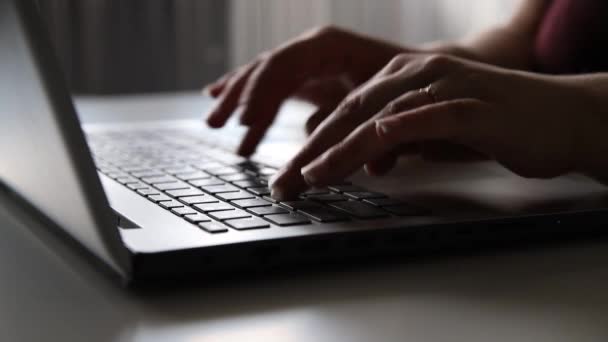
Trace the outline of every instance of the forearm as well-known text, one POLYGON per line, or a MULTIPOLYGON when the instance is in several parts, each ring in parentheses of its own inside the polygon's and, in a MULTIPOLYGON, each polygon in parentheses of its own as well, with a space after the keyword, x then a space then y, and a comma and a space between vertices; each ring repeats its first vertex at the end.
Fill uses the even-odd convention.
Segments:
POLYGON ((460 57, 503 67, 522 70, 532 70, 535 63, 533 50, 538 27, 549 4, 549 0, 523 0, 519 8, 506 24, 497 26, 484 32, 467 37, 461 41, 450 43, 431 43, 422 48, 430 51, 446 53, 460 57))
POLYGON ((534 65, 534 61, 531 38, 525 36, 518 38, 516 33, 512 33, 504 28, 495 28, 478 35, 473 38, 460 42, 455 42, 449 43, 439 42, 423 45, 423 50, 430 52, 444 53, 467 59, 481 62, 507 68, 523 70, 532 70, 534 65))
POLYGON ((580 90, 583 97, 580 110, 576 113, 571 113, 577 116, 578 120, 578 125, 576 126, 578 143, 575 149, 575 161, 577 170, 594 178, 604 183, 608 184, 608 73, 586 75, 565 77, 580 90))

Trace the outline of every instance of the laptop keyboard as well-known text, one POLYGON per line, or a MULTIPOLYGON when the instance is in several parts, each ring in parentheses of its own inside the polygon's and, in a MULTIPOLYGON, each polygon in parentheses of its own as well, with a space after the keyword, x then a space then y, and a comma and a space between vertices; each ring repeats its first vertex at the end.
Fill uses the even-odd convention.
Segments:
POLYGON ((308 190, 296 201, 278 202, 269 196, 268 181, 278 170, 265 164, 251 161, 216 147, 201 139, 182 131, 168 129, 151 131, 109 132, 88 135, 88 140, 98 171, 166 210, 209 233, 218 234, 231 230, 240 231, 269 228, 273 225, 288 226, 386 218, 393 216, 415 216, 425 214, 422 209, 349 183, 338 184, 325 188, 308 190))

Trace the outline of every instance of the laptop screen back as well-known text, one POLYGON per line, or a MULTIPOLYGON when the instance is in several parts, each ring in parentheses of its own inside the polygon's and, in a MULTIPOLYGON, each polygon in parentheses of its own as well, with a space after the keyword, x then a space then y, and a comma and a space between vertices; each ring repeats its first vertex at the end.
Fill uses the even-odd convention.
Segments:
POLYGON ((26 0, 0 0, 0 181, 36 208, 89 250, 123 275, 126 271, 127 255, 98 179, 74 109, 50 44, 47 38, 34 1, 26 0))

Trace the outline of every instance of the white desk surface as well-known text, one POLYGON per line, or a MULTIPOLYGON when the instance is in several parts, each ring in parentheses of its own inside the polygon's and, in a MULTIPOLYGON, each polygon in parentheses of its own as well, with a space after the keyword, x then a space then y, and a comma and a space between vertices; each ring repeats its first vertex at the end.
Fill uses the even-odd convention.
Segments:
MULTIPOLYGON (((309 272, 296 276, 278 276, 252 281, 244 279, 233 286, 222 285, 145 297, 133 295, 107 281, 84 263, 72 262, 57 255, 38 240, 10 213, 0 207, 0 341, 189 341, 533 341, 608 341, 608 242, 601 242, 474 256, 345 269, 334 272, 309 272)), ((152 108, 184 117, 195 114, 204 101, 188 95, 176 95, 157 98, 87 99, 80 102, 84 118, 95 121, 103 120, 104 107, 120 114, 152 108)))

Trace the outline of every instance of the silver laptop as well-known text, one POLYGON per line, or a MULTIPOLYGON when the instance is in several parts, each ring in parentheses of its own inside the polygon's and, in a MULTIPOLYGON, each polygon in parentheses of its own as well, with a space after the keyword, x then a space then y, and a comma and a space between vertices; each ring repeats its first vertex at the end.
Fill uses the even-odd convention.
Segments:
POLYGON ((262 157, 249 160, 234 155, 198 123, 175 122, 101 125, 82 128, 33 0, 0 0, 0 181, 3 195, 18 198, 64 235, 129 284, 151 284, 177 278, 207 276, 213 274, 340 261, 356 262, 372 256, 392 256, 501 245, 507 242, 543 241, 602 233, 606 218, 606 188, 582 176, 571 175, 548 181, 521 179, 491 163, 463 164, 432 164, 414 160, 403 161, 397 176, 373 180, 360 175, 327 188, 310 190, 297 201, 278 203, 269 197, 267 182, 280 165, 262 157))

